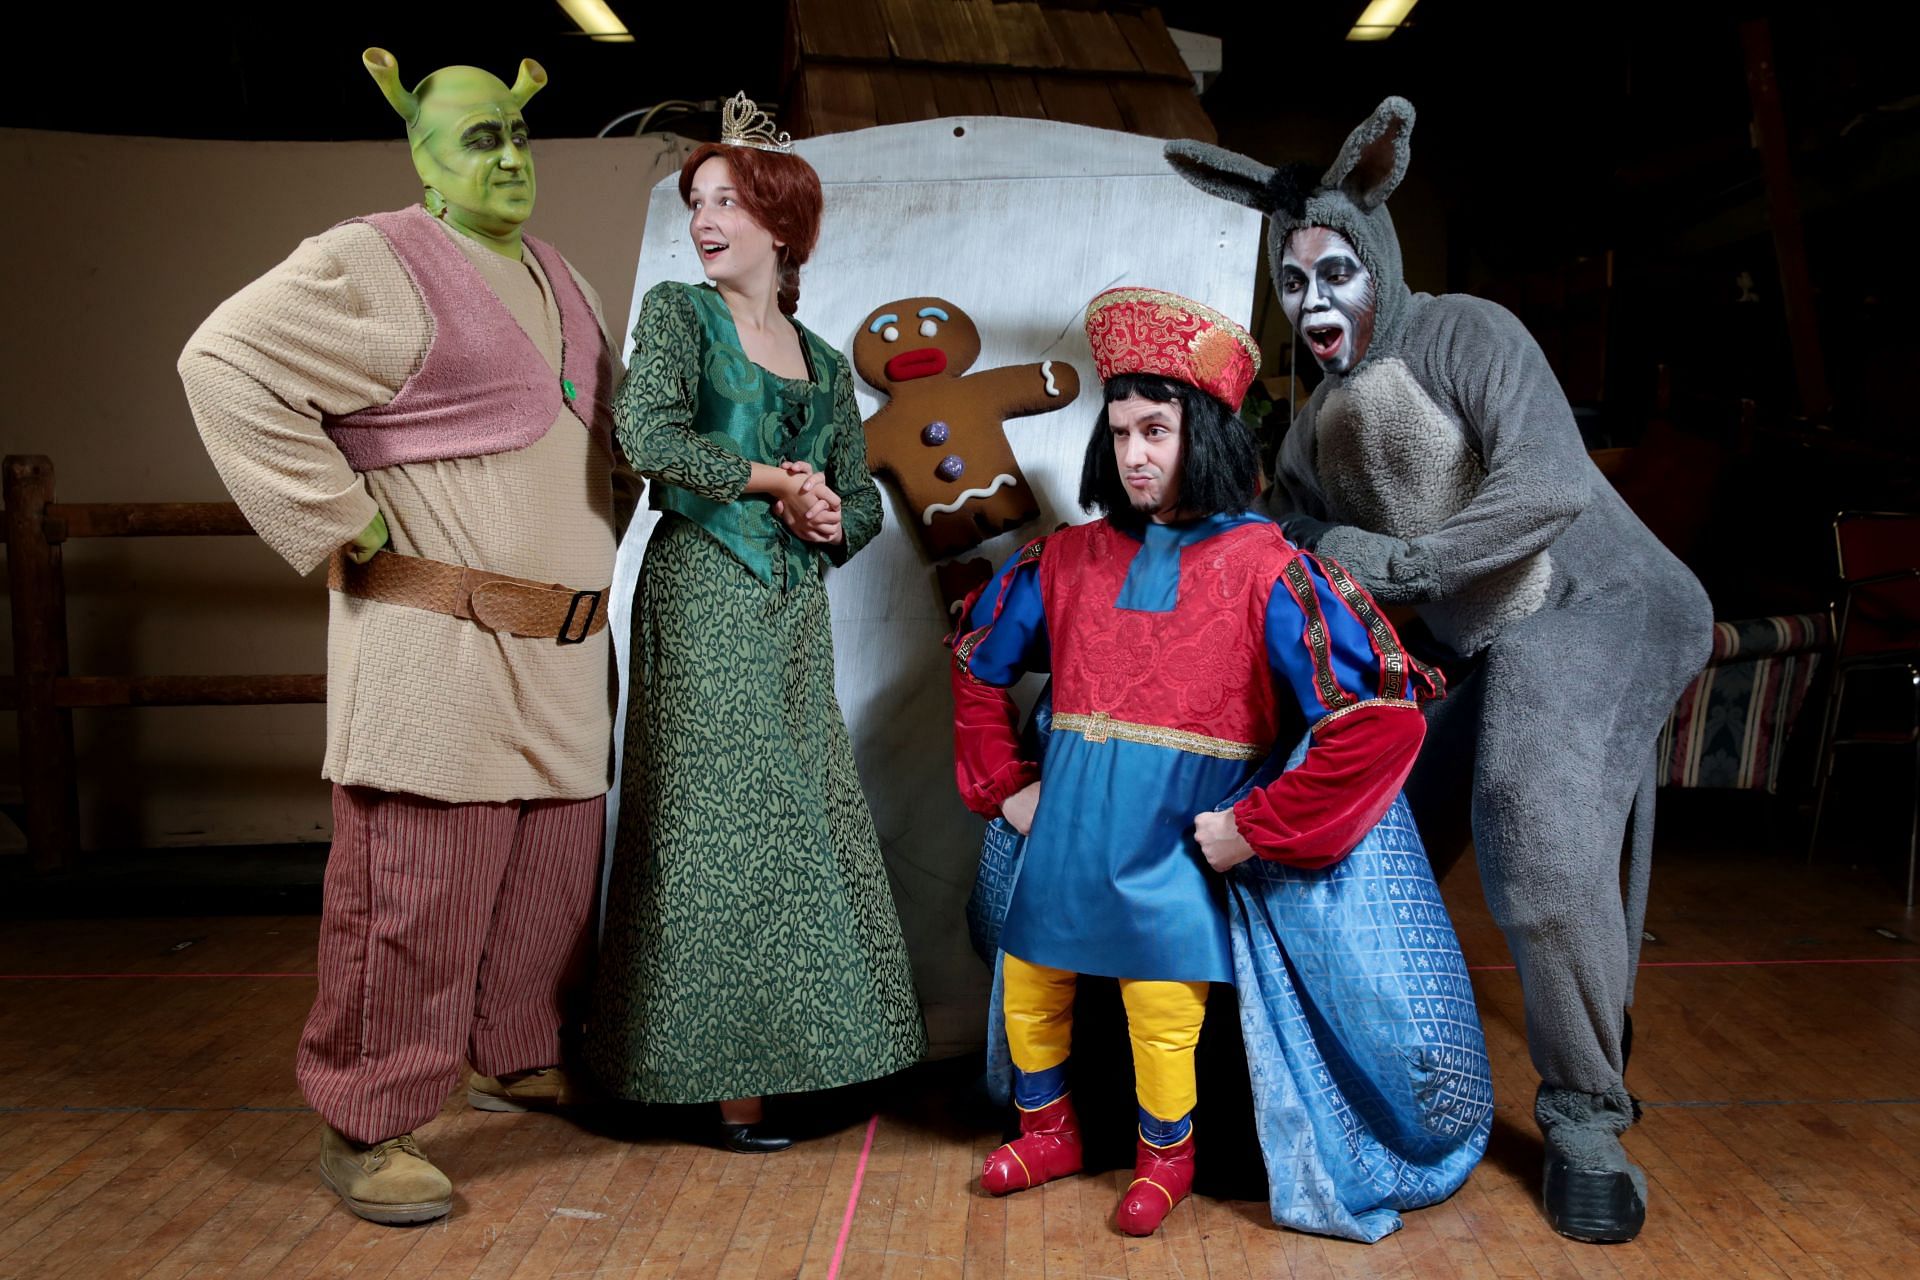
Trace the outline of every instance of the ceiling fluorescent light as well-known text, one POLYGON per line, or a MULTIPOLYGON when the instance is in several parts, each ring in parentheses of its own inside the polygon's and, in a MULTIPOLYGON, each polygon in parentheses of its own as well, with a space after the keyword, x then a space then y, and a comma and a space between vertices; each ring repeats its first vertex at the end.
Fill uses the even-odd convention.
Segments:
POLYGON ((582 30, 594 40, 605 42, 633 42, 633 36, 604 0, 559 0, 560 5, 582 30))
POLYGON ((1371 0, 1345 38, 1349 41, 1371 41, 1384 40, 1393 34, 1404 22, 1418 0, 1371 0))

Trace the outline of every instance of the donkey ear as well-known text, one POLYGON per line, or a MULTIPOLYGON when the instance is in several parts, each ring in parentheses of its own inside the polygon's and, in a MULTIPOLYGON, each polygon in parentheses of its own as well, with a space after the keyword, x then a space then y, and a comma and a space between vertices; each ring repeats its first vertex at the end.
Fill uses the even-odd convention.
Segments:
POLYGON ((1322 180, 1322 186, 1341 189, 1364 212, 1369 212, 1388 199, 1405 175, 1410 155, 1410 134, 1416 117, 1412 105, 1401 97, 1388 97, 1347 139, 1335 161, 1322 180))
POLYGON ((1250 158, 1217 146, 1188 140, 1176 140, 1166 144, 1163 154, 1176 173, 1201 190, 1216 197, 1268 214, 1274 211, 1271 183, 1276 171, 1250 158))

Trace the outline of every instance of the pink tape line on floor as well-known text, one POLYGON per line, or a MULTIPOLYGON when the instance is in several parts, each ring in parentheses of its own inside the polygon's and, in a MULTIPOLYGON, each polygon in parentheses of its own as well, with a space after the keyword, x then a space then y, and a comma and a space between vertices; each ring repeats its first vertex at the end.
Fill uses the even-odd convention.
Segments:
MULTIPOLYGON (((1920 957, 1881 957, 1877 958, 1838 958, 1830 959, 1810 958, 1759 960, 1642 961, 1638 967, 1642 969, 1780 966, 1820 966, 1920 964, 1920 957)), ((1510 964, 1498 965, 1469 965, 1468 970, 1476 972, 1497 971, 1512 972, 1518 967, 1510 964)))
POLYGON ((871 1151, 878 1122, 877 1112, 868 1122, 863 1145, 848 1199, 839 1234, 827 1275, 827 1280, 836 1280, 841 1267, 871 1151))

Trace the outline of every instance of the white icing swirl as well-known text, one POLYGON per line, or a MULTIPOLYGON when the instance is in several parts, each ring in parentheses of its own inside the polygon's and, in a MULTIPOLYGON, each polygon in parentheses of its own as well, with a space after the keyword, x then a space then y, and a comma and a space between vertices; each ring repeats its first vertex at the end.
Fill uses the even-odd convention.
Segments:
POLYGON ((1042 364, 1042 372, 1045 383, 1045 391, 1050 396, 1056 396, 1060 394, 1055 379, 1052 360, 1045 360, 1042 364))
POLYGON ((936 515, 957 511, 966 502, 975 498, 988 498, 1003 487, 1017 483, 1015 477, 1006 473, 1001 473, 995 477, 991 484, 984 488, 974 488, 966 490, 951 502, 932 504, 923 510, 922 517, 924 525, 930 525, 936 515))

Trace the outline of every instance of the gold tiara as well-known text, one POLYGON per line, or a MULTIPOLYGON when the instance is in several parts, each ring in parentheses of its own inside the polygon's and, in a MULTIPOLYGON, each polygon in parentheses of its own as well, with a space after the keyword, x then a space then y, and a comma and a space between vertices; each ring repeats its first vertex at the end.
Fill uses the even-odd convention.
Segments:
POLYGON ((773 120, 741 91, 723 104, 721 138, 723 144, 749 147, 769 152, 788 153, 792 152, 792 140, 787 132, 775 132, 773 120))

